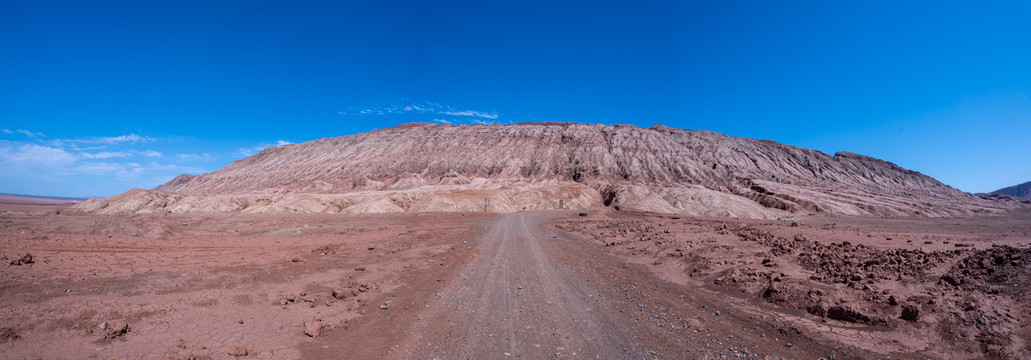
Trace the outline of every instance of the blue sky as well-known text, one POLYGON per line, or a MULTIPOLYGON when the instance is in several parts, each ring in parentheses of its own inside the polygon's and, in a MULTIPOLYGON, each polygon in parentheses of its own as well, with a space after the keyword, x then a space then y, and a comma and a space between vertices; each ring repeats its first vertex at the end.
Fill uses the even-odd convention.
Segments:
POLYGON ((0 192, 66 196, 105 196, 160 184, 178 174, 214 171, 265 146, 357 133, 411 121, 490 122, 565 121, 704 129, 736 136, 764 138, 832 153, 843 150, 879 157, 927 174, 967 192, 987 191, 1031 180, 1031 4, 1027 2, 859 1, 651 2, 646 4, 591 2, 265 2, 261 1, 87 2, 27 1, 0 4, 0 192))

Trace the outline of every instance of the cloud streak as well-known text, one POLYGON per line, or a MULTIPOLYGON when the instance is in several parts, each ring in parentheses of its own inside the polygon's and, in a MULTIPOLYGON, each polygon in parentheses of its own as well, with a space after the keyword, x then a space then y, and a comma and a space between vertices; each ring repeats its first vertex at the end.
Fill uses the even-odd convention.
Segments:
POLYGON ((158 158, 163 157, 163 153, 157 151, 151 150, 147 150, 143 151, 134 151, 135 153, 148 157, 156 157, 158 158))
POLYGON ((84 159, 99 159, 118 158, 122 158, 132 156, 132 154, 125 152, 109 152, 89 153, 83 152, 78 154, 78 156, 84 159))
POLYGON ((138 135, 130 133, 132 134, 109 137, 95 137, 86 139, 70 140, 65 140, 71 142, 87 143, 98 144, 110 144, 135 143, 145 143, 154 141, 153 138, 138 135))
POLYGON ((202 161, 200 160, 206 161, 211 160, 211 155, 208 153, 197 154, 193 153, 184 154, 180 153, 181 154, 176 154, 176 157, 183 160, 192 161, 202 161))
POLYGON ((482 118, 489 119, 497 119, 500 117, 495 113, 485 113, 477 111, 471 111, 468 110, 464 111, 449 111, 444 113, 445 115, 458 116, 462 116, 482 118))
POLYGON ((38 132, 34 132, 29 130, 21 129, 11 130, 6 128, 4 129, 0 129, 3 133, 12 135, 18 133, 26 136, 30 138, 45 137, 44 133, 38 132))
MULTIPOLYGON (((422 102, 414 102, 403 100, 402 101, 374 106, 366 108, 351 108, 346 111, 341 111, 337 113, 344 116, 352 114, 359 116, 375 116, 390 115, 413 114, 442 115, 473 119, 485 119, 496 120, 501 117, 495 112, 488 112, 476 110, 462 109, 457 109, 454 107, 428 101, 422 102)), ((454 121, 440 118, 434 118, 429 121, 440 122, 442 120, 451 123, 459 122, 464 123, 475 122, 467 120, 454 121)))

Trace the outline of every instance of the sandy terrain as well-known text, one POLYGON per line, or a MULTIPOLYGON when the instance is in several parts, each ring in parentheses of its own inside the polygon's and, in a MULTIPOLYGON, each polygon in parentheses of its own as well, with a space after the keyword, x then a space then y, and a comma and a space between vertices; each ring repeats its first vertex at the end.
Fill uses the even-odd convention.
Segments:
POLYGON ((25 212, 46 212, 55 211, 66 208, 82 202, 78 200, 55 198, 37 197, 21 195, 7 194, 0 194, 0 211, 25 212))
POLYGON ((448 213, 341 215, 299 214, 165 214, 99 215, 70 211, 55 213, 0 212, 0 359, 81 359, 382 358, 412 359, 503 358, 749 358, 820 359, 1023 358, 1029 357, 1029 302, 1022 297, 1029 284, 1031 216, 1028 212, 954 219, 819 217, 774 221, 698 218, 600 209, 583 218, 568 210, 504 214, 448 213))

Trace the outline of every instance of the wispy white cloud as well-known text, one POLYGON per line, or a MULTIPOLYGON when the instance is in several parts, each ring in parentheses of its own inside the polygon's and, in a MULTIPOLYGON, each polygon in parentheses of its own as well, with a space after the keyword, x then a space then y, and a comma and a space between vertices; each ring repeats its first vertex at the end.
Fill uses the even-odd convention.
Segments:
POLYGON ((258 153, 262 150, 269 146, 265 145, 259 145, 259 146, 243 148, 239 148, 235 155, 240 158, 247 157, 254 155, 258 153))
POLYGON ((104 175, 119 171, 124 171, 126 168, 126 164, 113 163, 107 162, 83 162, 78 165, 68 168, 68 173, 73 174, 98 175, 104 175))
POLYGON ((139 151, 134 151, 137 153, 144 156, 149 157, 159 157, 157 158, 163 157, 163 153, 153 150, 147 149, 149 150, 139 151))
MULTIPOLYGON (((206 170, 198 167, 151 161, 146 163, 121 160, 136 157, 143 157, 155 159, 163 157, 161 152, 149 149, 133 149, 133 144, 154 141, 154 139, 134 134, 106 137, 96 137, 77 139, 40 139, 44 136, 40 133, 8 129, 4 134, 23 134, 30 137, 22 141, 0 140, 0 177, 36 181, 80 182, 82 176, 99 176, 130 183, 134 187, 147 186, 152 187, 155 179, 173 176, 183 173, 202 173, 206 170)), ((203 154, 202 158, 210 158, 210 154, 203 154)))
MULTIPOLYGON (((351 108, 346 111, 341 111, 337 114, 341 115, 355 114, 359 116, 402 114, 413 114, 442 115, 480 119, 491 119, 496 120, 501 117, 495 112, 488 112, 476 110, 464 109, 456 109, 455 107, 443 105, 435 102, 426 101, 422 102, 413 102, 406 99, 401 99, 403 100, 390 103, 364 108, 351 108)), ((440 122, 437 120, 444 120, 453 123, 469 123, 473 121, 461 120, 447 120, 438 118, 434 118, 429 121, 440 122)))
POLYGON ((12 134, 19 133, 24 135, 30 138, 45 137, 44 133, 38 132, 34 132, 29 130, 21 129, 11 130, 6 128, 1 130, 4 134, 12 134))
POLYGON ((130 143, 144 143, 154 141, 154 139, 149 137, 141 136, 134 134, 125 135, 110 137, 98 137, 93 139, 99 143, 109 144, 130 143))
POLYGON ((453 125, 453 122, 450 121, 445 119, 435 118, 431 120, 431 121, 442 124, 449 125, 453 125))
POLYGON ((172 171, 182 173, 202 173, 206 171, 200 168, 188 166, 184 166, 168 163, 170 164, 161 164, 153 161, 148 164, 148 168, 150 169, 162 171, 172 171))
MULTIPOLYGON (((188 173, 192 173, 197 174, 207 172, 203 169, 189 166, 183 166, 169 163, 163 164, 153 161, 147 164, 142 164, 133 162, 127 163, 103 162, 82 162, 66 168, 60 175, 82 175, 113 176, 114 179, 121 181, 134 181, 147 174, 166 174, 171 173, 175 174, 188 173)), ((175 176, 173 175, 164 175, 163 177, 175 176)))
POLYGON ((140 167, 133 167, 120 169, 115 173, 115 179, 117 180, 129 182, 138 180, 139 178, 147 172, 147 169, 140 167))
POLYGON ((176 154, 176 157, 183 160, 192 161, 206 161, 211 160, 212 156, 208 153, 197 154, 193 153, 189 153, 187 154, 176 154))
MULTIPOLYGON (((182 173, 198 174, 211 171, 186 161, 213 159, 210 154, 187 154, 166 157, 162 152, 145 148, 141 144, 159 140, 136 134, 71 138, 73 139, 48 138, 41 133, 18 129, 0 129, 0 134, 18 139, 0 139, 0 180, 4 183, 31 184, 40 183, 40 193, 54 193, 55 186, 85 193, 96 193, 92 189, 107 188, 103 192, 114 192, 121 188, 150 188, 165 182, 182 173)), ((276 144, 286 144, 288 141, 277 141, 276 144)))
POLYGON ((89 153, 83 152, 78 154, 78 156, 84 159, 98 159, 119 158, 132 156, 132 154, 125 152, 107 152, 89 153))
POLYGON ((445 115, 458 116, 464 116, 481 118, 492 119, 498 119, 499 116, 495 113, 485 113, 477 111, 466 110, 464 111, 448 111, 444 113, 445 115))
POLYGON ((126 135, 101 137, 92 137, 77 139, 56 139, 51 142, 53 144, 70 143, 93 144, 104 144, 113 145, 131 143, 146 143, 155 141, 155 139, 150 137, 142 136, 131 133, 126 135))
POLYGON ((78 158, 74 155, 62 149, 35 144, 15 143, 7 141, 0 141, 0 166, 7 175, 32 174, 46 174, 48 169, 61 168, 66 167, 76 162, 78 158))

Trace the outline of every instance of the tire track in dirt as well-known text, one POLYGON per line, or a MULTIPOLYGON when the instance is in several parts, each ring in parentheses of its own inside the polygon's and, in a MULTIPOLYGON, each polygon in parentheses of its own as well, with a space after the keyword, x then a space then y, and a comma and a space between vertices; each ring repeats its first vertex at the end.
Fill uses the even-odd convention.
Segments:
POLYGON ((541 232, 538 228, 544 216, 537 214, 506 214, 498 216, 485 233, 477 239, 484 254, 460 272, 455 282, 438 294, 436 301, 432 302, 411 333, 416 340, 409 356, 415 358, 496 358, 508 356, 536 358, 570 357, 599 358, 620 358, 643 352, 639 347, 626 341, 634 337, 630 327, 613 325, 626 322, 613 318, 611 313, 601 311, 607 305, 595 288, 576 268, 565 266, 556 260, 556 242, 567 241, 541 232))

